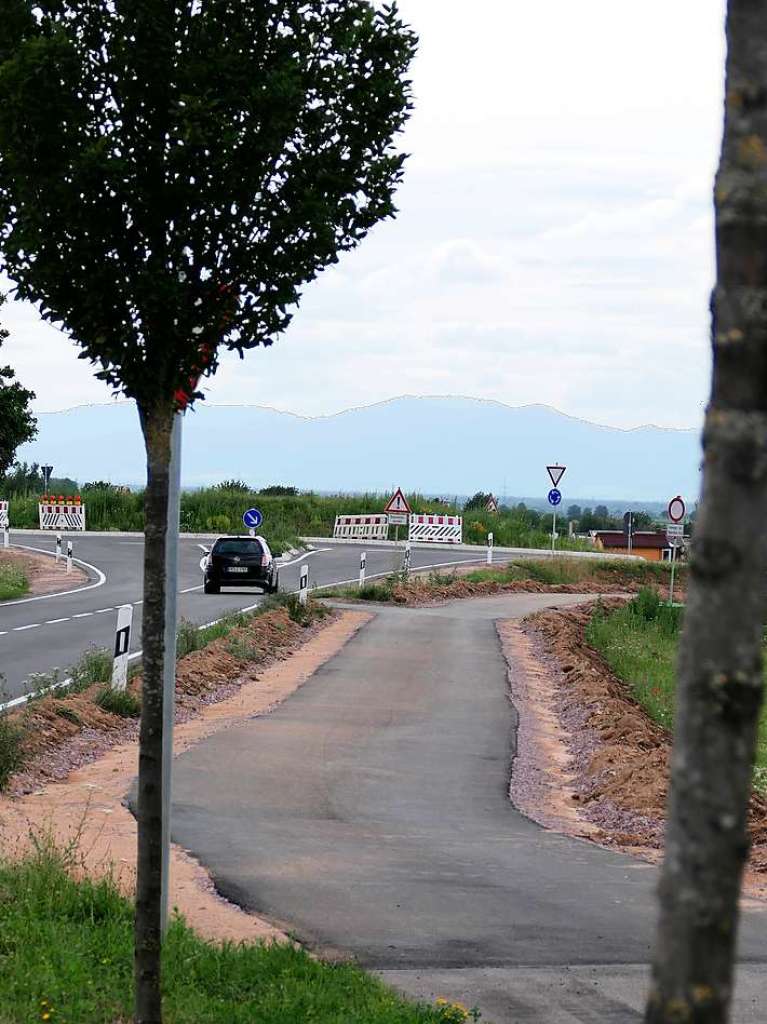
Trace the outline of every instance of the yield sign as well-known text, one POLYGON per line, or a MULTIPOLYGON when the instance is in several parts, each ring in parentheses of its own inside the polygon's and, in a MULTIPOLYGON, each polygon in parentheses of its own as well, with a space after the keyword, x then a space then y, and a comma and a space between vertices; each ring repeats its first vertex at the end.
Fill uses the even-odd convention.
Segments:
POLYGON ((402 513, 411 514, 411 509, 401 489, 399 487, 390 499, 384 509, 385 513, 402 513))
POLYGON ((566 467, 558 465, 547 466, 547 471, 554 487, 556 489, 560 481, 566 470, 566 467))

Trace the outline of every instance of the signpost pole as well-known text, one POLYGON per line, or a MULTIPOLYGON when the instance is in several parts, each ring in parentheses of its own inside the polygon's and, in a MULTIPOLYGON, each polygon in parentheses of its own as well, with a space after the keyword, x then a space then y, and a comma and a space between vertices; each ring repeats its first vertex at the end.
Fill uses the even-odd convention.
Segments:
POLYGON ((629 511, 628 530, 628 554, 631 555, 632 553, 633 527, 633 513, 629 511))
POLYGON ((555 552, 556 530, 556 508, 554 508, 553 512, 552 535, 551 542, 551 546, 552 556, 555 552))
POLYGON ((671 562, 670 588, 669 595, 669 606, 673 605, 674 580, 675 576, 676 545, 675 542, 672 547, 671 562))

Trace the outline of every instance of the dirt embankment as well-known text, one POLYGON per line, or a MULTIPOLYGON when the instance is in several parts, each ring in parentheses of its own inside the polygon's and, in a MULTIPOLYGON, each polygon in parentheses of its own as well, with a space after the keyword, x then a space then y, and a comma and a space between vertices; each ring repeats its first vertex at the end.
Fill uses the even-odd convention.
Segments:
POLYGON ((9 564, 17 566, 25 575, 29 584, 29 588, 24 597, 52 594, 77 588, 88 581, 87 573, 74 563, 70 574, 66 574, 66 560, 57 563, 53 556, 4 548, 0 553, 0 564, 9 564))
POLYGON ((431 579, 427 576, 414 576, 406 583, 396 583, 392 589, 391 598, 395 603, 408 606, 420 606, 458 599, 520 593, 581 594, 603 595, 634 594, 648 586, 648 582, 638 582, 634 578, 617 575, 611 579, 601 579, 588 577, 572 582, 551 584, 531 579, 502 581, 498 580, 471 581, 456 573, 455 578, 431 579))
MULTIPOLYGON (((103 709, 95 699, 103 684, 95 684, 80 692, 53 694, 34 700, 9 716, 23 731, 24 767, 13 775, 7 790, 14 796, 30 792, 47 782, 64 779, 70 772, 95 760, 117 744, 138 739, 138 721, 103 709)), ((253 619, 203 648, 181 658, 177 664, 176 687, 176 722, 184 722, 202 712, 207 706, 228 698, 246 684, 256 681, 268 666, 289 657, 337 617, 331 614, 307 627, 293 622, 285 609, 278 609, 253 619)), ((142 679, 140 673, 129 682, 128 691, 140 701, 142 679)))
MULTIPOLYGON (((509 620, 498 625, 509 668, 510 694, 520 716, 519 747, 512 774, 511 797, 523 812, 547 827, 656 860, 663 846, 670 764, 671 734, 651 719, 601 657, 585 643, 584 630, 593 610, 590 605, 577 608, 541 612, 520 624, 509 620)), ((749 865, 752 893, 767 894, 767 801, 755 793, 750 804, 749 825, 753 844, 749 865)))
MULTIPOLYGON (((93 877, 110 871, 128 894, 135 885, 136 822, 123 801, 137 770, 136 726, 101 711, 83 694, 62 700, 47 697, 31 709, 37 733, 35 744, 37 753, 26 771, 14 780, 15 794, 0 797, 0 853, 13 856, 23 853, 34 835, 48 832, 60 847, 76 844, 82 870, 93 877), (87 719, 88 726, 78 728, 56 713, 62 705, 87 719)), ((253 621, 250 642, 262 645, 264 658, 246 665, 224 649, 227 641, 219 641, 182 659, 178 682, 178 711, 174 733, 174 751, 177 755, 215 732, 270 711, 305 682, 371 618, 365 612, 350 612, 326 617, 322 622, 303 629, 280 610, 253 621)), ((243 941, 287 938, 270 923, 219 898, 206 871, 183 848, 171 847, 171 903, 201 935, 214 940, 243 941)))

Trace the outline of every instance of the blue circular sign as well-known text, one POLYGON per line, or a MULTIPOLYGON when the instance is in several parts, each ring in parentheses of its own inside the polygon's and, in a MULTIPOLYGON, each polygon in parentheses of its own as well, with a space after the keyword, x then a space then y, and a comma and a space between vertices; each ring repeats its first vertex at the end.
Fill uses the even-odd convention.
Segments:
POLYGON ((262 524, 263 516, 260 510, 256 508, 251 508, 243 514, 242 519, 245 526, 250 529, 256 529, 262 524))
POLYGON ((554 488, 549 491, 548 496, 548 500, 549 504, 556 507, 561 503, 562 498, 562 494, 558 489, 554 488))

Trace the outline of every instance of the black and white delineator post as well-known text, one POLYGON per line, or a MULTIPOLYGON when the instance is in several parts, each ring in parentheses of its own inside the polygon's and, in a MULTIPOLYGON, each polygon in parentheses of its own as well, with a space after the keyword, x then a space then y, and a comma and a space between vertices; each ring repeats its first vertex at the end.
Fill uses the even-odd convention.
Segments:
POLYGON ((57 565, 61 560, 62 554, 62 537, 61 533, 57 533, 56 538, 56 561, 57 565))
POLYGON ((67 544, 66 571, 68 575, 72 572, 73 556, 73 546, 72 541, 68 541, 67 544))
POLYGON ((118 614, 115 637, 113 667, 111 683, 111 689, 118 691, 126 691, 128 676, 129 655, 133 614, 133 605, 124 605, 118 608, 118 614))
POLYGON ((359 585, 361 589, 365 584, 366 572, 366 553, 364 550, 361 554, 360 560, 359 585))
POLYGON ((488 532, 487 559, 487 564, 492 564, 493 558, 493 552, 494 536, 493 532, 488 532))
POLYGON ((407 576, 409 572, 411 563, 411 545, 410 541, 406 541, 403 555, 402 566, 402 572, 407 576))
POLYGON ((308 600, 309 570, 308 564, 304 563, 300 567, 299 588, 299 600, 302 605, 306 605, 308 600))

